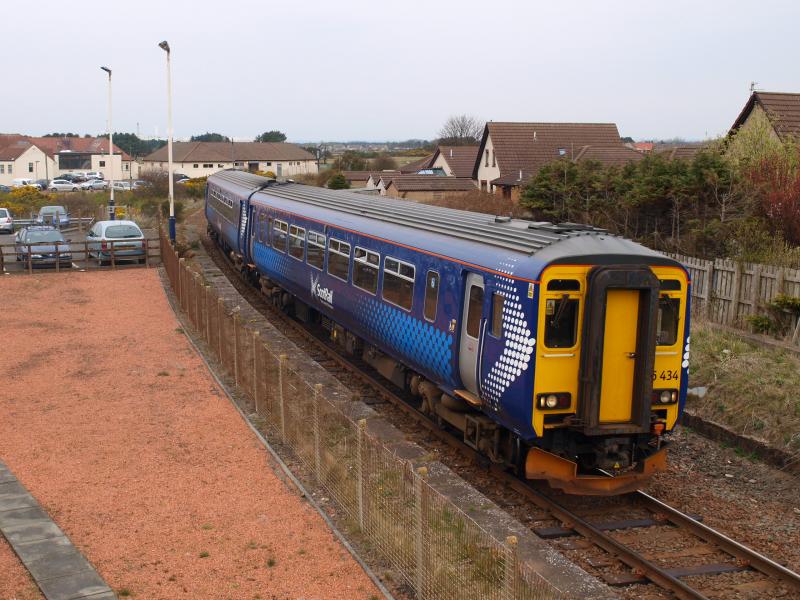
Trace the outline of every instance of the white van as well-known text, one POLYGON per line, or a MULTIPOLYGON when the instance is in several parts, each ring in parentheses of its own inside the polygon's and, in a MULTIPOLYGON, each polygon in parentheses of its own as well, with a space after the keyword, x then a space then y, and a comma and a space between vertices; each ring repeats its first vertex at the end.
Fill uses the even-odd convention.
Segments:
POLYGON ((16 178, 18 179, 13 179, 11 187, 16 188, 24 187, 29 186, 34 187, 40 190, 42 189, 41 186, 32 179, 24 178, 16 178))

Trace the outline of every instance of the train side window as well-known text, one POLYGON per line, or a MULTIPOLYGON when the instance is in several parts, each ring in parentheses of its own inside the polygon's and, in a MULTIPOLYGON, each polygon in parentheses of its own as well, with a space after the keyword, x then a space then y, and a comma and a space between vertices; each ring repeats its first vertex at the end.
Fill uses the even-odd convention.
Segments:
POLYGON ((657 322, 657 346, 671 346, 675 344, 677 340, 680 314, 680 299, 676 298, 670 298, 666 296, 662 296, 659 300, 657 322))
POLYGON ((273 224, 272 235, 272 244, 274 248, 282 252, 286 252, 286 247, 288 228, 288 223, 279 220, 275 220, 273 224))
POLYGON ((305 233, 305 229, 294 225, 290 226, 289 247, 289 255, 301 261, 304 259, 305 233))
POLYGON ((411 310, 413 302, 413 298, 415 274, 415 266, 408 263, 405 263, 387 256, 384 260, 384 273, 382 291, 382 295, 383 299, 406 310, 411 310))
POLYGON ((380 257, 378 253, 372 252, 360 247, 356 247, 354 256, 353 279, 353 285, 372 294, 376 294, 378 282, 378 275, 380 264, 380 257))
POLYGON ((258 223, 257 234, 256 238, 262 243, 264 242, 266 225, 266 217, 265 212, 259 211, 258 219, 258 223))
POLYGON ((307 260, 308 264, 320 270, 323 270, 326 239, 324 235, 309 230, 307 238, 307 260))
POLYGON ((499 338, 503 337, 503 326, 502 315, 505 297, 495 292, 492 296, 492 310, 491 333, 494 337, 499 338))
POLYGON ((482 317, 483 307, 484 291, 482 287, 476 285, 472 285, 469 292, 468 303, 467 325, 466 332, 471 338, 478 339, 480 332, 480 322, 482 317))
POLYGON ((545 321, 545 345, 549 348, 570 348, 575 346, 578 326, 579 300, 569 298, 566 293, 560 298, 550 298, 546 300, 545 321))
POLYGON ((576 280, 566 279, 554 279, 549 281, 548 280, 547 289, 549 291, 580 291, 580 282, 576 280))
POLYGON ((328 273, 333 276, 338 278, 344 281, 348 281, 348 276, 350 257, 350 244, 330 237, 328 244, 328 273))
POLYGON ((681 285, 680 281, 676 280, 660 280, 660 291, 681 291, 681 285))
POLYGON ((269 244, 270 234, 272 227, 273 220, 270 216, 267 219, 267 227, 265 232, 263 241, 265 244, 269 244))
POLYGON ((439 273, 435 271, 428 271, 426 278, 426 282, 424 306, 424 316, 427 321, 435 321, 437 312, 440 281, 439 273))

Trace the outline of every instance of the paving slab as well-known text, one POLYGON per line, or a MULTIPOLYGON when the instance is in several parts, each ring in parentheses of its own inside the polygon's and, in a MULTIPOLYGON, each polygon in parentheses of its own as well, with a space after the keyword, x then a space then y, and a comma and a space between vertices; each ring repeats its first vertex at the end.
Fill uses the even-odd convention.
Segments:
POLYGON ((16 479, 9 469, 0 460, 0 531, 27 569, 47 600, 81 600, 85 598, 96 600, 116 599, 116 595, 27 490, 16 479))

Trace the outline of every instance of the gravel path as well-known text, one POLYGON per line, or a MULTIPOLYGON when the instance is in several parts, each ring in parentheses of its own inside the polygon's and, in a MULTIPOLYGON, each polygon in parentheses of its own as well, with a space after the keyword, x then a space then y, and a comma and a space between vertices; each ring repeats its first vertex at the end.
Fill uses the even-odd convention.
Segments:
POLYGON ((39 600, 43 598, 36 585, 6 540, 0 534, 0 600, 39 600))
MULTIPOLYGON (((320 516, 273 472, 266 453, 217 386, 184 337, 166 301, 156 270, 142 270, 7 277, 0 280, 0 295, 3 299, 3 341, 0 357, 6 376, 0 404, 0 456, 116 591, 142 598, 368 598, 379 595, 372 582, 326 527, 320 516)), ((0 546, 0 573, 8 562, 0 546)))

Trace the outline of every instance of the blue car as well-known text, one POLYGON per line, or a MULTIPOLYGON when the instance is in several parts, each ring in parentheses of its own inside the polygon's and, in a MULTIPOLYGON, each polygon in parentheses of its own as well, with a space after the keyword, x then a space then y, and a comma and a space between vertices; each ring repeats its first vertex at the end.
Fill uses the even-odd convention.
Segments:
POLYGON ((53 227, 47 226, 30 226, 19 231, 15 242, 16 260, 31 264, 32 267, 55 267, 57 262, 61 268, 69 268, 72 264, 72 256, 69 243, 64 237, 62 233, 53 227))

